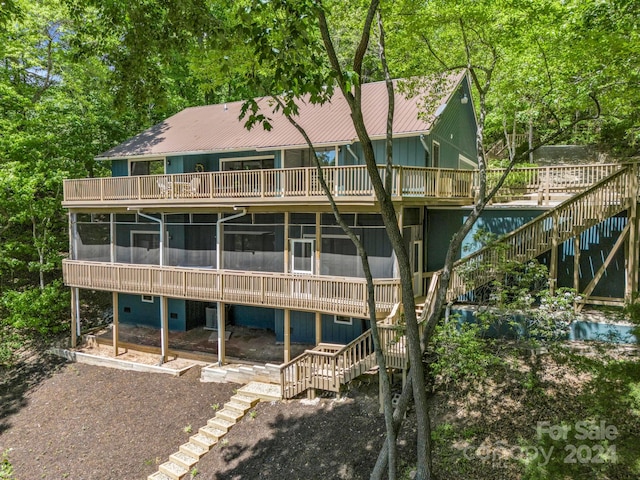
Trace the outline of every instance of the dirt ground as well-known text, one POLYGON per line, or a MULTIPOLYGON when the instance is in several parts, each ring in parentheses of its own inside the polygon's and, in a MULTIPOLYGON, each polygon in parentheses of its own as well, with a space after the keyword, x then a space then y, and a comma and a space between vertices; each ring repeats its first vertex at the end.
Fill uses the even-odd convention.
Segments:
MULTIPOLYGON (((93 479, 97 480, 146 478, 210 418, 216 414, 211 405, 226 403, 239 384, 200 383, 198 366, 180 377, 124 371, 73 363, 64 363, 55 357, 48 356, 40 366, 44 373, 18 394, 14 384, 5 377, 2 387, 2 408, 0 418, 0 452, 10 450, 8 456, 18 480, 47 479, 93 479)), ((231 430, 224 445, 213 450, 199 462, 197 479, 257 478, 368 478, 368 467, 375 458, 381 441, 382 423, 377 411, 376 399, 372 396, 360 403, 348 398, 343 400, 321 399, 310 405, 300 401, 257 405, 254 417, 248 416, 231 430), (335 452, 345 453, 336 458, 335 452)))
MULTIPOLYGON (((546 479, 569 479, 628 480, 640 478, 640 361, 635 350, 611 357, 605 352, 597 351, 587 354, 543 355, 533 361, 511 352, 504 356, 504 362, 480 383, 463 382, 438 391, 431 399, 434 469, 440 478, 459 480, 546 479), (616 458, 580 457, 577 463, 569 463, 572 445, 595 455, 600 439, 580 439, 575 433, 580 421, 598 426, 601 422, 614 426, 617 432, 606 446, 617 448, 616 458), (537 435, 538 422, 570 428, 568 438, 553 442, 549 434, 537 435), (548 463, 536 452, 548 451, 553 452, 548 463)), ((189 438, 189 425, 193 433, 215 414, 212 405, 225 403, 239 385, 201 383, 197 366, 181 377, 124 371, 65 362, 55 357, 37 355, 27 356, 10 372, 0 372, 0 452, 7 451, 17 480, 48 479, 114 480, 145 479, 189 438)), ((384 437, 382 416, 378 413, 376 378, 364 375, 351 384, 341 399, 327 398, 261 403, 229 432, 223 441, 202 458, 197 466, 196 479, 227 480, 282 479, 367 479, 384 437)), ((401 467, 405 479, 414 463, 415 418, 410 411, 399 439, 401 467)))

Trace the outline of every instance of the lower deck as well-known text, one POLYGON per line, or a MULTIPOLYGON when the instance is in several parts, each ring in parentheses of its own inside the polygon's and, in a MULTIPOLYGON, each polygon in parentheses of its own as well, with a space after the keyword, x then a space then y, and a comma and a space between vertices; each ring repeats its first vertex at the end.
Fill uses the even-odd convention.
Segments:
MULTIPOLYGON (((225 344, 227 360, 232 363, 236 362, 269 363, 278 364, 282 363, 284 356, 284 344, 277 341, 275 332, 266 330, 233 325, 228 325, 226 329, 225 344)), ((170 357, 175 355, 181 358, 192 358, 210 363, 217 362, 218 348, 217 331, 199 326, 186 331, 170 331, 168 335, 168 348, 170 357)), ((128 348, 161 354, 161 339, 160 332, 157 328, 135 325, 119 324, 118 335, 119 354, 128 348)), ((105 345, 113 345, 114 337, 113 328, 106 328, 96 333, 95 337, 98 344, 105 345)), ((307 349, 313 348, 314 344, 302 343, 292 343, 291 348, 291 355, 295 357, 301 354, 307 349)))

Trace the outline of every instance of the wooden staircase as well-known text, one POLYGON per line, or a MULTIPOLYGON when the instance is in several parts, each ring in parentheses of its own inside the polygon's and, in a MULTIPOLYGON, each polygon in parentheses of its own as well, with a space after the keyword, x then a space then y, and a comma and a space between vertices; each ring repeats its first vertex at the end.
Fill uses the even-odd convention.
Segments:
MULTIPOLYGON (((446 295, 446 302, 453 301, 466 293, 491 282, 499 272, 499 265, 506 261, 527 262, 546 252, 556 250, 559 245, 607 219, 629 208, 638 198, 638 168, 636 164, 628 164, 602 180, 491 244, 455 262, 446 295)), ((292 398, 310 388, 314 388, 338 392, 341 385, 347 383, 371 368, 376 364, 370 329, 347 345, 320 344, 281 367, 281 381, 283 398, 292 398)), ((377 324, 388 368, 407 369, 406 337, 403 332, 400 305, 396 305, 390 316, 377 324)), ((416 311, 419 324, 423 327, 433 310, 442 270, 433 273, 426 297, 417 299, 416 311)))
POLYGON ((170 455, 169 460, 159 466, 158 471, 148 476, 147 480, 181 480, 187 476, 200 459, 204 455, 217 445, 233 426, 243 418, 247 412, 253 408, 260 401, 271 401, 281 399, 279 386, 256 382, 252 382, 239 389, 224 406, 221 410, 217 411, 214 417, 207 421, 207 425, 199 428, 198 432, 191 436, 188 442, 180 446, 178 451, 170 455))

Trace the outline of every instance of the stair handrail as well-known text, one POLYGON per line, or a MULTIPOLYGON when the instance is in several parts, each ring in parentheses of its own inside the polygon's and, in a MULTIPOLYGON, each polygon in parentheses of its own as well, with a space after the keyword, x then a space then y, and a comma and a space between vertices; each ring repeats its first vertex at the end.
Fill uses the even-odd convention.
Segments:
MULTIPOLYGON (((453 300, 471 288, 477 288, 479 284, 469 287, 460 274, 461 267, 479 258, 484 261, 485 254, 489 253, 489 262, 495 260, 496 245, 506 245, 507 249, 501 252, 505 255, 514 251, 514 238, 525 233, 534 228, 541 228, 550 221, 549 228, 541 230, 546 234, 555 230, 557 244, 591 227, 604 219, 598 214, 592 219, 581 217, 585 222, 582 226, 582 230, 578 231, 574 222, 570 224, 571 229, 559 230, 562 213, 571 213, 573 207, 592 195, 604 192, 609 196, 608 201, 593 202, 586 206, 598 208, 597 213, 605 213, 610 216, 627 209, 630 198, 630 184, 627 180, 631 173, 637 175, 636 168, 632 169, 633 164, 624 164, 621 169, 600 180, 584 191, 570 198, 527 223, 509 233, 492 243, 465 257, 454 262, 450 284, 447 290, 447 301, 453 300), (618 188, 606 190, 602 187, 615 183, 618 188)), ((323 352, 315 350, 307 350, 302 354, 281 366, 281 379, 284 387, 284 373, 287 368, 312 356, 331 358, 337 358, 371 336, 371 330, 368 330, 336 352, 323 352)), ((433 311, 443 269, 433 272, 426 296, 423 310, 418 320, 421 332, 433 311)), ((379 328, 386 330, 396 330, 396 343, 400 343, 404 327, 400 322, 402 304, 397 302, 387 317, 378 323, 379 328)), ((542 249, 536 240, 535 248, 525 251, 525 257, 533 258, 553 247, 549 238, 542 249)), ((485 269, 483 271, 485 282, 491 281, 493 272, 485 269)), ((347 367, 344 361, 343 369, 354 369, 357 364, 353 363, 347 367)), ((304 391, 311 386, 306 383, 300 391, 304 391)))

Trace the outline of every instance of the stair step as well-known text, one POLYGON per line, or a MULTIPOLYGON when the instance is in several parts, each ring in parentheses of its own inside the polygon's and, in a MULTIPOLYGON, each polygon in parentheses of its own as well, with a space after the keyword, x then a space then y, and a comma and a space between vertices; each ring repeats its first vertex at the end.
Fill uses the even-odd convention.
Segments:
POLYGON ((169 456, 169 460, 172 462, 185 468, 189 471, 199 461, 199 457, 195 457, 182 451, 179 451, 169 456))
POLYGON ((251 408, 256 405, 259 401, 259 399, 255 397, 249 395, 245 395, 238 393, 231 397, 230 401, 233 402, 246 405, 250 408, 251 408))
POLYGON ((191 436, 189 441, 206 449, 209 450, 217 443, 217 441, 208 436, 198 433, 198 434, 191 436))
POLYGON ((147 480, 172 480, 171 477, 170 477, 159 471, 147 476, 147 480))
POLYGON ((262 382, 250 382, 250 383, 239 389, 238 393, 251 395, 266 401, 280 400, 282 398, 282 394, 280 385, 264 383, 262 382))
POLYGON ((233 422, 234 424, 245 415, 244 414, 231 409, 223 408, 223 409, 216 412, 216 417, 219 417, 233 422))
POLYGON ((159 471, 174 480, 180 480, 188 473, 188 469, 176 464, 171 461, 163 463, 159 467, 159 471))
POLYGON ((198 459, 208 452, 208 450, 200 445, 195 443, 187 442, 179 447, 179 451, 198 459))
POLYGON ((235 423, 228 420, 224 418, 218 417, 216 416, 215 418, 208 420, 207 425, 210 427, 218 429, 227 432, 235 423))
POLYGON ((236 402, 232 399, 228 402, 224 404, 224 409, 234 410, 235 411, 242 414, 242 415, 246 414, 247 411, 251 409, 251 406, 249 406, 243 403, 236 402))
POLYGON ((227 431, 214 427, 207 425, 208 426, 201 427, 198 432, 209 437, 216 440, 217 441, 227 433, 227 431))

